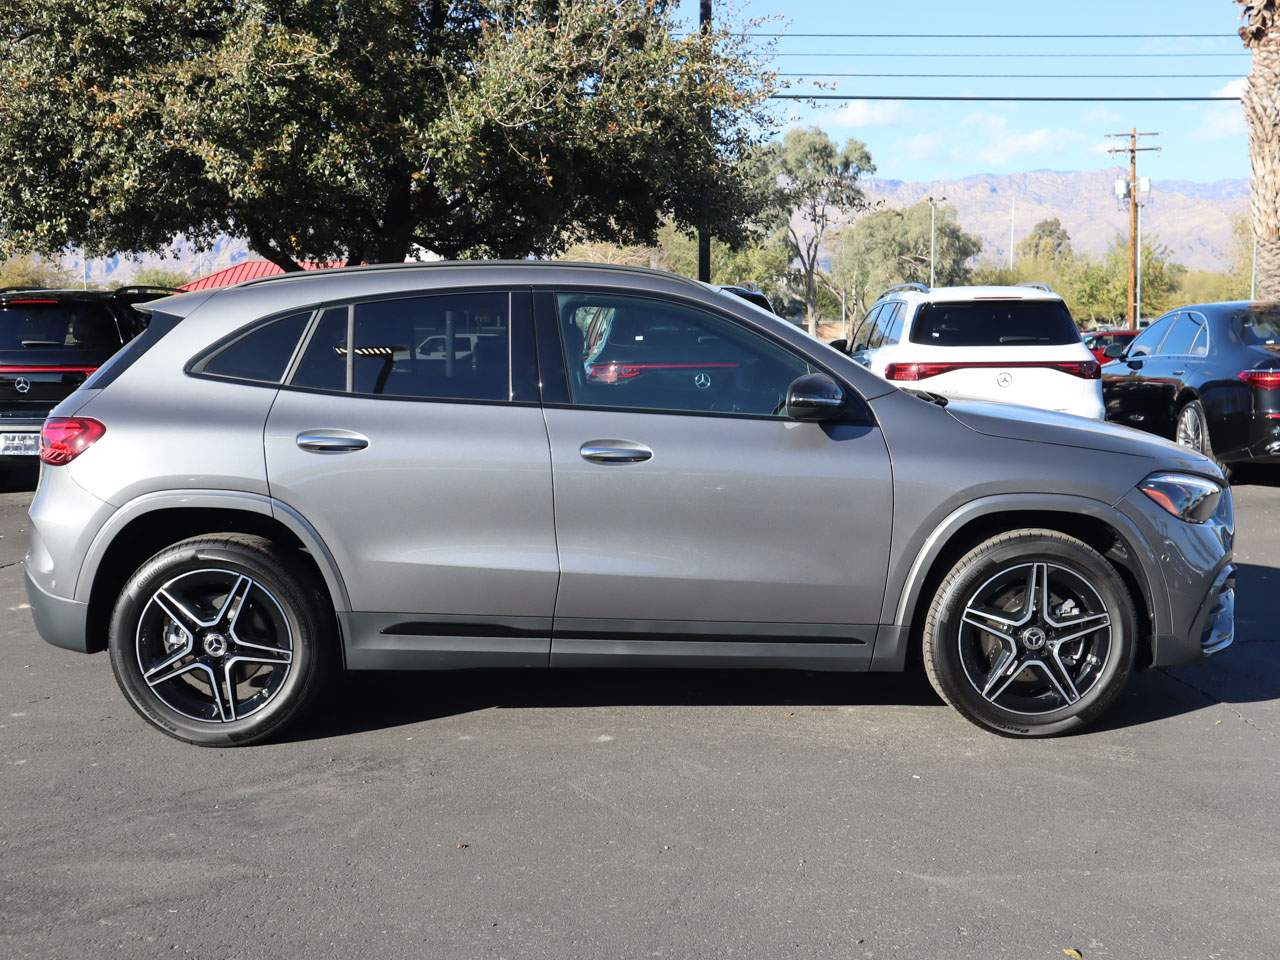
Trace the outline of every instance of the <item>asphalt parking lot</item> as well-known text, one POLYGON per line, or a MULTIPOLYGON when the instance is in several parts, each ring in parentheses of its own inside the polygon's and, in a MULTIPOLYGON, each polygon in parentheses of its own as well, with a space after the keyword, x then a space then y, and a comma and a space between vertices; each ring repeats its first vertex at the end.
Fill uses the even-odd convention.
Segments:
POLYGON ((0 957, 615 958, 1042 958, 1203 958, 1268 956, 1280 938, 1280 849, 1275 822, 1280 799, 1280 471, 1249 477, 1236 488, 1241 572, 1237 647, 1204 666, 1139 675, 1104 725, 1080 737, 1021 743, 983 733, 949 712, 919 677, 709 672, 566 672, 352 677, 335 704, 285 742, 231 752, 190 748, 150 731, 117 693, 105 656, 83 657, 49 647, 35 636, 22 589, 27 478, 0 495, 0 957))

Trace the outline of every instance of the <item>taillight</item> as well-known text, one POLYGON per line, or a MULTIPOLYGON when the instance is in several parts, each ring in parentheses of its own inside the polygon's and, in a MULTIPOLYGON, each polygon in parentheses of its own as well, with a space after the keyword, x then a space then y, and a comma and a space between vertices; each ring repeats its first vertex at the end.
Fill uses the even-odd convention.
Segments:
POLYGON ((1238 379, 1250 385, 1263 390, 1275 390, 1280 389, 1280 370, 1272 369, 1268 370, 1248 370, 1242 371, 1237 375, 1238 379))
POLYGON ((46 420, 42 429, 40 444, 40 458, 43 463, 51 465, 66 465, 82 453, 105 433, 105 426, 95 419, 75 417, 54 417, 46 420))
POLYGON ((917 381, 963 369, 996 368, 1004 369, 1015 368, 1033 368, 1052 369, 1085 379, 1101 379, 1101 365, 1095 360, 1074 362, 1044 361, 1021 361, 1003 362, 991 361, 912 363, 891 363, 886 368, 886 379, 898 381, 917 381))

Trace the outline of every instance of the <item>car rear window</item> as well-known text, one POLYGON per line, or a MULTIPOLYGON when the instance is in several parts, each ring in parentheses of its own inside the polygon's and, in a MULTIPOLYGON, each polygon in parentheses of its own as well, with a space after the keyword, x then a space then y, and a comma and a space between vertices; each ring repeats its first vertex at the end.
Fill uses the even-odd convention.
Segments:
POLYGON ((122 339, 114 317, 105 303, 33 297, 11 299, 0 304, 0 350, 19 351, 26 349, 48 350, 62 348, 82 350, 116 350, 121 346, 122 339))
POLYGON ((1280 342, 1280 308, 1276 307, 1250 308, 1237 315, 1240 322, 1242 339, 1249 345, 1273 345, 1280 342))
POLYGON ((929 303, 922 305, 912 326, 910 342, 939 346, 984 346, 1059 345, 1080 342, 1080 333, 1064 303, 1059 300, 982 300, 951 303, 929 303))

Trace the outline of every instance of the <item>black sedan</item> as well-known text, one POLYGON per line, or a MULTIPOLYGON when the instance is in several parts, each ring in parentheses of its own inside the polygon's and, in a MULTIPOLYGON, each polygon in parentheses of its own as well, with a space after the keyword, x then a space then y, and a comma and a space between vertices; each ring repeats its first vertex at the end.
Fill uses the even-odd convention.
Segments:
POLYGON ((1230 302, 1182 307, 1163 315, 1127 345, 1113 345, 1106 354, 1114 360, 1102 368, 1106 419, 1173 439, 1227 464, 1247 461, 1280 462, 1280 303, 1230 302))

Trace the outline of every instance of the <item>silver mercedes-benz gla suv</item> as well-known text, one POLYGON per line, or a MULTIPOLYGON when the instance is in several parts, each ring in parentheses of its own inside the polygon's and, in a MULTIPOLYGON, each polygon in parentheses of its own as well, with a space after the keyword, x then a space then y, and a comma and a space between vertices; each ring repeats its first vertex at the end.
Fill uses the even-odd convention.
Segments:
POLYGON ((787 667, 811 670, 892 671, 922 660, 936 691, 969 720, 1010 735, 1045 735, 1079 728, 1113 704, 1132 669, 1196 660, 1233 642, 1232 495, 1211 460, 1148 435, 1065 415, 905 392, 746 300, 680 277, 637 269, 540 263, 442 263, 291 275, 150 302, 150 326, 55 410, 45 426, 25 577, 36 626, 50 643, 83 652, 107 649, 122 691, 144 719, 171 735, 197 744, 248 744, 277 732, 344 670, 490 667, 787 667))

